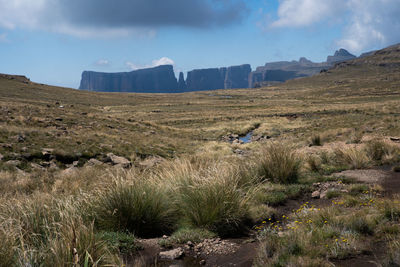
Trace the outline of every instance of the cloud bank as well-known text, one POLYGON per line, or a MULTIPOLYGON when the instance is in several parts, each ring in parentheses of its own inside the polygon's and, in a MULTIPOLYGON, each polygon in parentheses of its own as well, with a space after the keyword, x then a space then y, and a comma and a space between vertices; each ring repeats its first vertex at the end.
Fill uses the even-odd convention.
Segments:
POLYGON ((145 65, 138 65, 129 61, 124 64, 131 70, 136 70, 141 69, 154 67, 162 65, 175 65, 175 62, 171 59, 167 57, 161 57, 163 58, 153 60, 151 64, 145 65))
POLYGON ((298 0, 282 0, 279 5, 278 12, 278 19, 269 24, 270 28, 282 28, 289 27, 293 28, 306 27, 328 23, 332 24, 341 23, 345 24, 344 31, 341 39, 337 41, 337 45, 345 47, 354 52, 359 52, 369 48, 389 45, 400 41, 400 0, 298 0))
POLYGON ((49 30, 83 37, 120 35, 135 33, 142 34, 154 34, 154 29, 170 26, 202 28, 224 26, 240 21, 247 10, 245 0, 34 0, 0 0, 0 27, 8 29, 23 28, 49 30))

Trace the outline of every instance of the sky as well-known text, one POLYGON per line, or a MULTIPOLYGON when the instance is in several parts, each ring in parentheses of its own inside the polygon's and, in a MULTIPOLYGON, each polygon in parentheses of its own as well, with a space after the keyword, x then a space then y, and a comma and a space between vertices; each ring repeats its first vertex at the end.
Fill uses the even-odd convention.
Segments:
POLYGON ((10 0, 0 0, 0 73, 27 75, 32 81, 43 83, 74 88, 78 88, 82 71, 89 70, 108 72, 121 72, 167 64, 173 64, 177 75, 181 71, 186 72, 195 69, 250 64, 253 69, 268 62, 298 59, 303 56, 315 62, 323 62, 339 48, 344 48, 356 55, 360 53, 382 48, 400 42, 400 0, 10 0))

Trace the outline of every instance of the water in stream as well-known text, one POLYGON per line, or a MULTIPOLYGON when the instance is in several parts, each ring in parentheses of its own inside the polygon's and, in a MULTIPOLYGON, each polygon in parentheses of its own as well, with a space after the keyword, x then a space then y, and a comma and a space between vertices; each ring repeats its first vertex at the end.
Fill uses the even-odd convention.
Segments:
POLYGON ((251 141, 251 139, 253 135, 253 131, 250 131, 250 132, 245 135, 246 136, 240 137, 239 136, 239 140, 242 141, 244 142, 242 143, 250 143, 251 141))

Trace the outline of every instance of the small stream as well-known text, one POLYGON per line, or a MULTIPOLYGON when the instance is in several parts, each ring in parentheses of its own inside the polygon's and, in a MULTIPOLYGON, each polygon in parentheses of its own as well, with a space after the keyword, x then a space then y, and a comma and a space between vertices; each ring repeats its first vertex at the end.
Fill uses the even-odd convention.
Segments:
POLYGON ((250 143, 251 141, 251 139, 253 135, 253 131, 248 132, 245 136, 242 137, 238 137, 240 138, 238 139, 244 143, 250 143))

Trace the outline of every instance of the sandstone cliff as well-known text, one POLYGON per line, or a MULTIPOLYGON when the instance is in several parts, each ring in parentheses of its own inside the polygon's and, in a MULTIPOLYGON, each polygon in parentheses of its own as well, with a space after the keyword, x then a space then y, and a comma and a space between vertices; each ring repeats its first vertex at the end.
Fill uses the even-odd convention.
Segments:
POLYGON ((152 68, 138 70, 130 72, 112 73, 107 73, 88 71, 83 71, 80 87, 79 89, 104 92, 130 92, 153 93, 167 93, 178 92, 178 84, 173 69, 173 65, 163 65, 152 68))

